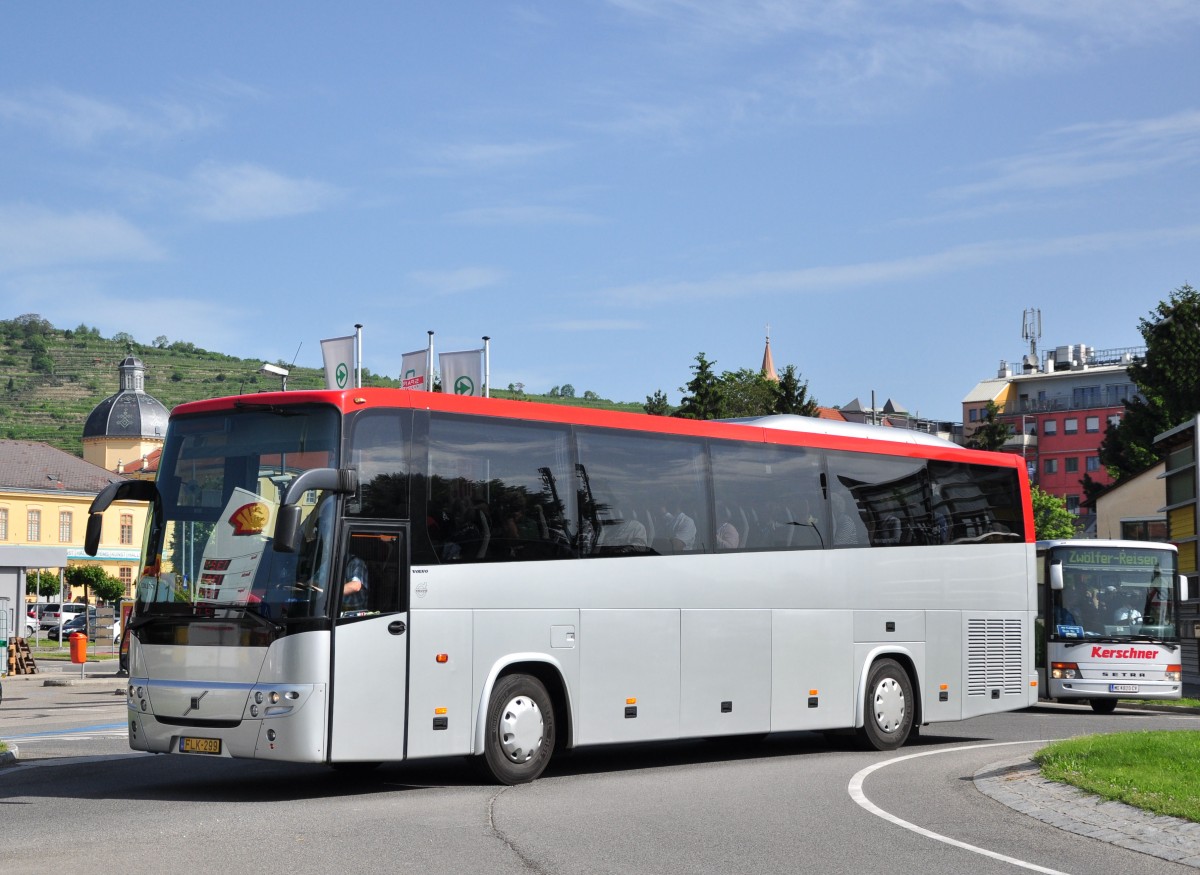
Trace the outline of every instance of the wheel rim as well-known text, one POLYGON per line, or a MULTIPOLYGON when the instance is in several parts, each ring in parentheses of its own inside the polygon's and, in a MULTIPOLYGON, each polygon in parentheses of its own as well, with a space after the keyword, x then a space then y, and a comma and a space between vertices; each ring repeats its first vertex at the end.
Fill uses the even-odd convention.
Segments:
POLYGON ((543 716, 536 702, 528 696, 518 696, 509 701, 502 711, 498 727, 500 746, 508 760, 516 764, 526 763, 537 753, 542 744, 544 728, 543 716))
POLYGON ((876 686, 874 698, 874 715, 876 723, 880 730, 887 733, 895 732, 899 729, 903 722, 905 714, 905 700, 903 690, 898 682, 892 678, 885 678, 876 686))

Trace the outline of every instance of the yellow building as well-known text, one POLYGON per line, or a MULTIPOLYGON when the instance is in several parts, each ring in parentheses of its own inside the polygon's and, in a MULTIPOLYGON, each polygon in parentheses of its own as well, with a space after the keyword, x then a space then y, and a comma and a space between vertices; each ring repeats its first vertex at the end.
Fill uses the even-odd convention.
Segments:
MULTIPOLYGON (((96 494, 112 480, 124 478, 48 445, 34 442, 1 440, 0 445, 0 546, 44 546, 65 547, 69 564, 99 564, 110 575, 123 581, 130 593, 135 579, 147 510, 146 504, 122 503, 106 513, 99 552, 95 558, 85 555, 83 546, 89 507, 96 494)), ((72 601, 84 593, 80 589, 69 594, 72 601)))

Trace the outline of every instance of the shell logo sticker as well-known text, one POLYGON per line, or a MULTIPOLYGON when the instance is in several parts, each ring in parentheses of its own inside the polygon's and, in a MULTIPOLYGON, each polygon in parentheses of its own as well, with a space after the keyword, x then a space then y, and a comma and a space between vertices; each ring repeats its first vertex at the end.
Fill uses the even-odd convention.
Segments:
POLYGON ((261 534, 267 525, 270 515, 268 507, 263 502, 253 502, 244 505, 233 512, 228 521, 233 528, 233 534, 239 536, 261 534))

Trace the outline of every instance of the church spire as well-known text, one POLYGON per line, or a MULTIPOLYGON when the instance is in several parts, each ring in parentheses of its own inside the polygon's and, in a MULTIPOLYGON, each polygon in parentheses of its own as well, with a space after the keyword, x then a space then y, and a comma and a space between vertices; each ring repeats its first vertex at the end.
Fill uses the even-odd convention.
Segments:
POLYGON ((778 376, 774 364, 770 346, 769 323, 766 327, 766 342, 762 365, 762 374, 766 379, 774 382, 778 382, 778 376))

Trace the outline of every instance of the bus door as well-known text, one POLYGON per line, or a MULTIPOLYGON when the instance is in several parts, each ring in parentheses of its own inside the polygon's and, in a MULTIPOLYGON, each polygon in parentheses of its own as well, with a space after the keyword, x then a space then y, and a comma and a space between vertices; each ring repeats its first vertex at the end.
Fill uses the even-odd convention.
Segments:
POLYGON ((332 701, 330 757, 332 761, 372 761, 404 759, 408 633, 407 593, 409 573, 407 525, 387 523, 352 522, 344 524, 341 541, 343 548, 335 569, 339 575, 333 578, 340 590, 335 597, 332 661, 332 701))

